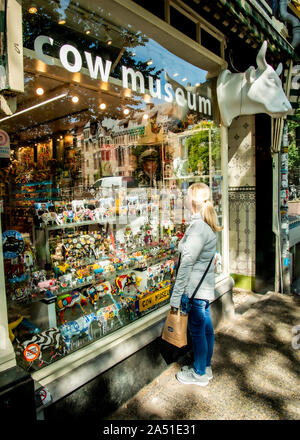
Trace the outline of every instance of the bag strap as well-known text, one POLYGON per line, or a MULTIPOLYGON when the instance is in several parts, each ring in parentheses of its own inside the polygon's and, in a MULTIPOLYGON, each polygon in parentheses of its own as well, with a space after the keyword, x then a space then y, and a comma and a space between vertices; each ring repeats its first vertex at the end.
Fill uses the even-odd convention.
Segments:
POLYGON ((202 276, 200 281, 199 282, 192 295, 189 299, 190 304, 191 303, 196 293, 200 287, 203 281, 206 276, 209 269, 214 258, 214 255, 213 255, 205 271, 202 276))
MULTIPOLYGON (((192 295, 189 299, 189 302, 193 302, 192 301, 196 293, 200 287, 203 281, 206 276, 208 271, 215 256, 216 255, 213 255, 208 265, 199 282, 192 295)), ((181 258, 181 254, 180 252, 179 256, 177 268, 176 274, 176 276, 179 269, 181 258)))

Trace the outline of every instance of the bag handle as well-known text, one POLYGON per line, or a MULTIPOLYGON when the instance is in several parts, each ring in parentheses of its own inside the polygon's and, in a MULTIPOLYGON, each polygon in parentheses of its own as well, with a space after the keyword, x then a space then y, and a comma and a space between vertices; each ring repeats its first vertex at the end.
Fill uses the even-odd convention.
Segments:
MULTIPOLYGON (((210 267, 215 255, 213 255, 208 265, 199 282, 192 295, 189 299, 190 304, 191 303, 197 291, 200 287, 204 279, 205 278, 210 267)), ((179 269, 181 258, 181 254, 180 252, 179 256, 177 268, 176 273, 176 277, 179 269)))

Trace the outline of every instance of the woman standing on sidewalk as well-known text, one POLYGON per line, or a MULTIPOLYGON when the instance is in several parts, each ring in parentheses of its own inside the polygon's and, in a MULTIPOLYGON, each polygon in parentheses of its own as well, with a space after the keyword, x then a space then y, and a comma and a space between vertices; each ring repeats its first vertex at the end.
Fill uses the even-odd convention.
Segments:
MULTIPOLYGON (((186 207, 192 212, 191 223, 179 244, 178 249, 182 256, 170 302, 171 307, 175 312, 180 307, 181 297, 185 292, 190 298, 216 251, 217 232, 223 229, 217 223, 217 216, 211 201, 209 187, 203 183, 194 183, 188 189, 186 201, 186 207)), ((183 384, 193 384, 201 386, 206 386, 212 378, 211 361, 214 343, 214 331, 210 314, 210 301, 215 298, 215 277, 213 264, 211 264, 206 276, 194 297, 188 319, 188 329, 190 333, 193 346, 194 362, 192 366, 184 366, 180 372, 176 374, 176 378, 183 384)))

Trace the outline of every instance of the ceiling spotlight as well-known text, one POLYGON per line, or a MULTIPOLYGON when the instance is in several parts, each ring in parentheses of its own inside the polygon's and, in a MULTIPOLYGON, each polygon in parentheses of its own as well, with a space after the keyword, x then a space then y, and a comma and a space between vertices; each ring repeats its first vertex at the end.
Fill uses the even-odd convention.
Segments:
POLYGON ((200 85, 200 83, 198 82, 194 85, 197 87, 201 86, 200 85))
POLYGON ((143 116, 143 119, 146 120, 150 117, 149 116, 146 112, 143 116))
POLYGON ((32 4, 31 5, 28 10, 29 13, 31 14, 35 14, 37 13, 37 9, 36 5, 32 4))
POLYGON ((112 43, 112 39, 107 33, 105 40, 105 41, 107 45, 111 45, 112 43))
POLYGON ((72 97, 72 102, 74 103, 78 103, 79 101, 79 97, 75 95, 72 97))
POLYGON ((89 35, 90 34, 90 30, 88 29, 86 29, 85 32, 86 35, 89 35))
POLYGON ((105 110, 106 108, 106 104, 105 103, 101 103, 99 107, 101 110, 105 110))
POLYGON ((111 45, 113 41, 112 37, 111 36, 108 32, 108 30, 110 30, 106 25, 104 28, 104 40, 107 45, 111 45))
POLYGON ((178 75, 178 73, 176 73, 172 76, 177 77, 178 75))
POLYGON ((123 112, 125 114, 123 115, 128 115, 130 111, 128 108, 125 108, 123 112))
POLYGON ((187 78, 185 77, 183 78, 182 79, 183 82, 187 80, 187 78))
POLYGON ((40 96, 44 94, 44 89, 42 87, 38 87, 36 90, 36 94, 40 96))
POLYGON ((151 59, 150 59, 145 63, 148 65, 152 65, 153 64, 153 60, 151 59))
POLYGON ((62 19, 57 22, 59 23, 57 24, 62 25, 66 23, 66 20, 64 19, 62 19))

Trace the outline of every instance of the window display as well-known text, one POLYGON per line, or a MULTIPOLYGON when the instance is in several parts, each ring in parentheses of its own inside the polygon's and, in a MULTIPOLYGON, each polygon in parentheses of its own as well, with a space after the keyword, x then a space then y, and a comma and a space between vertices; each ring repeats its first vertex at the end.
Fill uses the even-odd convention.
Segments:
MULTIPOLYGON (((222 183, 220 133, 215 113, 212 80, 206 80, 204 71, 175 56, 140 32, 135 32, 132 26, 126 26, 99 7, 87 16, 81 14, 83 7, 70 5, 64 10, 65 24, 59 24, 60 9, 51 2, 39 1, 38 14, 28 13, 29 2, 23 1, 23 12, 25 93, 19 96, 16 114, 0 118, 0 127, 9 134, 11 145, 10 159, 0 159, 1 196, 3 200, 2 235, 10 339, 14 345, 18 364, 30 371, 38 370, 66 356, 70 353, 131 323, 169 302, 177 260, 177 245, 190 221, 184 202, 187 187, 196 180, 209 184, 220 224, 222 220, 222 183), (113 39, 109 45, 104 36, 109 33, 113 39)), ((215 260, 216 277, 222 273, 222 234, 219 233, 218 254, 215 260)))

